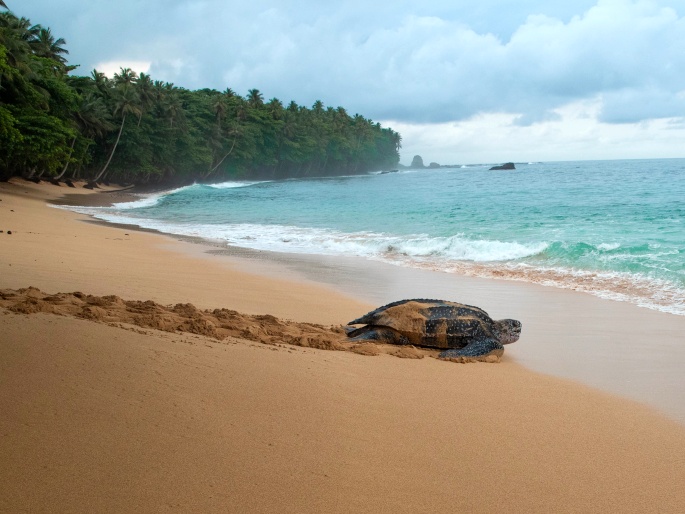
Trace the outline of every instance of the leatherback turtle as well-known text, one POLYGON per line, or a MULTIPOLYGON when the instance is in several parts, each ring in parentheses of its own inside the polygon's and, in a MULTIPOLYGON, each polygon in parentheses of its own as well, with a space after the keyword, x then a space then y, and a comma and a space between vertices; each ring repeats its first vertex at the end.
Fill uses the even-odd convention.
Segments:
POLYGON ((407 344, 444 349, 439 355, 440 358, 476 358, 491 354, 501 356, 503 352, 503 345, 518 341, 521 331, 521 322, 512 319, 494 320, 483 310, 477 307, 449 301, 424 299, 409 299, 390 303, 376 309, 357 319, 351 321, 346 329, 348 337, 353 341, 373 341, 403 345, 407 344), (350 325, 365 325, 359 329, 350 325))

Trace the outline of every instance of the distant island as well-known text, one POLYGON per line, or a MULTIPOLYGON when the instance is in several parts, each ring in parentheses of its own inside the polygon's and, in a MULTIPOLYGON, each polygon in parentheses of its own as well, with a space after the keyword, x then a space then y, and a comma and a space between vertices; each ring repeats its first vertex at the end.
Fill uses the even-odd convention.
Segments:
POLYGON ((150 184, 182 184, 197 181, 213 182, 235 179, 267 179, 354 174, 398 168, 401 135, 359 114, 351 115, 342 107, 326 107, 319 99, 309 108, 292 101, 285 104, 275 97, 267 101, 258 89, 251 89, 244 97, 227 88, 223 92, 208 88, 191 91, 124 67, 111 79, 95 69, 87 76, 71 75, 77 66, 68 64, 64 38, 55 38, 49 29, 14 15, 0 2, 0 146, 0 181, 18 175, 34 181, 49 180, 57 183, 71 179, 87 180, 92 188, 99 182, 150 184))

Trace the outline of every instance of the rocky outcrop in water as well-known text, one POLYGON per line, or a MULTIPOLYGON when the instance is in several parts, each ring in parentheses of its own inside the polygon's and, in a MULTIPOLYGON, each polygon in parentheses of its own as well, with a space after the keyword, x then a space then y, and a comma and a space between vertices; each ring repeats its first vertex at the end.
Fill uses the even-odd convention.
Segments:
POLYGON ((491 170, 516 170, 515 166, 513 162, 509 162, 502 165, 494 166, 489 169, 491 170))
POLYGON ((425 168, 425 166, 422 157, 419 155, 415 155, 410 166, 410 168, 425 168))

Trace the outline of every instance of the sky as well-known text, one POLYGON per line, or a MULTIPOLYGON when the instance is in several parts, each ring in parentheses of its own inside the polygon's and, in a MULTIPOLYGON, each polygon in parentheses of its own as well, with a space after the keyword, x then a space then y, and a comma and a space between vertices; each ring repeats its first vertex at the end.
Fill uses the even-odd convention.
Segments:
POLYGON ((95 68, 110 74, 124 66, 188 89, 231 89, 243 95, 255 87, 266 97, 311 106, 317 99, 332 107, 342 106, 400 132, 402 139, 401 162, 408 165, 414 155, 421 155, 425 163, 453 164, 602 159, 685 157, 685 0, 344 0, 336 2, 304 0, 4 0, 14 13, 47 27, 66 40, 70 63, 81 65, 76 73, 86 75, 95 68))

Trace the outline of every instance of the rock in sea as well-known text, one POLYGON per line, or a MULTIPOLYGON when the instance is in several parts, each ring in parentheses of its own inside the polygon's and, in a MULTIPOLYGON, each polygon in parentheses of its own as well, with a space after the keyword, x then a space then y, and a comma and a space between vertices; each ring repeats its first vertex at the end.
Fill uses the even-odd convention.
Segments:
POLYGON ((491 167, 490 170, 512 170, 516 169, 514 164, 513 162, 509 162, 502 165, 496 166, 491 167))

